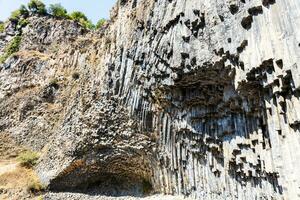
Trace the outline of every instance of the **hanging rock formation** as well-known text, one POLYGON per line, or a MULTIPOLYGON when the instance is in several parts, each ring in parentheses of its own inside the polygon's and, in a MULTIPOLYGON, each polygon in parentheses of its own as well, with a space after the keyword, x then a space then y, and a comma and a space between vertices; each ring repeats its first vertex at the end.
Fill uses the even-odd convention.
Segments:
MULTIPOLYGON (((73 22, 45 17, 32 17, 30 21, 31 27, 22 29, 22 41, 20 51, 9 58, 2 64, 0 74, 0 118, 0 131, 11 134, 17 141, 43 153, 36 170, 44 184, 54 191, 96 191, 107 194, 139 196, 149 192, 156 192, 168 194, 181 194, 197 199, 237 199, 242 200, 265 199, 300 199, 300 151, 300 68, 300 1, 296 0, 120 0, 111 12, 111 21, 100 31, 88 32, 73 22)), ((3 33, 0 37, 0 53, 12 34, 3 33)))

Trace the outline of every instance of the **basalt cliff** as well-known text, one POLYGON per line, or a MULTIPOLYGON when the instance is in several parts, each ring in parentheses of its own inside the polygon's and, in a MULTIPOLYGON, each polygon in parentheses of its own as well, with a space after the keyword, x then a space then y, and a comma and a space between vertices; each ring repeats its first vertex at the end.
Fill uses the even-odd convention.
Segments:
POLYGON ((19 51, 7 58, 0 66, 0 137, 8 137, 18 145, 24 146, 42 154, 34 170, 46 189, 44 199, 59 199, 55 195, 66 193, 70 196, 60 199, 72 199, 72 192, 87 194, 96 193, 114 196, 131 196, 140 197, 153 194, 180 195, 193 199, 214 200, 252 200, 257 199, 296 200, 300 198, 300 0, 119 0, 111 12, 111 19, 98 31, 88 31, 75 22, 46 16, 30 16, 28 25, 21 28, 11 23, 7 24, 4 32, 0 34, 0 55, 4 52, 7 45, 16 37, 21 38, 19 51))

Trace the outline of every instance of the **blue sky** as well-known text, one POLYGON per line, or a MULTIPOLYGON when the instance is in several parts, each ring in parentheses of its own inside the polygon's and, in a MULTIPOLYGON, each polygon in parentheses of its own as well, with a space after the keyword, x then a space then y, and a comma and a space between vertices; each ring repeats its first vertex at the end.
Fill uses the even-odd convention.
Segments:
MULTIPOLYGON (((47 5, 56 3, 60 3, 63 6, 69 11, 67 12, 71 12, 76 10, 84 12, 88 18, 92 20, 93 23, 95 23, 101 18, 108 18, 109 16, 109 12, 110 10, 117 0, 63 0, 44 0, 43 2, 47 5)), ((11 12, 19 8, 21 4, 26 4, 31 0, 0 0, 0 21, 4 21, 9 17, 11 12)))

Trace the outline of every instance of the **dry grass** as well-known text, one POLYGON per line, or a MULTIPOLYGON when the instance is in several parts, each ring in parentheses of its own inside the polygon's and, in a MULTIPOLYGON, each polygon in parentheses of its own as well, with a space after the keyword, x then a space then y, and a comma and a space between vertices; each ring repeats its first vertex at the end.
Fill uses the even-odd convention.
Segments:
POLYGON ((31 193, 37 193, 43 190, 43 187, 40 182, 34 171, 31 169, 26 168, 19 166, 17 166, 14 170, 10 171, 7 172, 0 175, 0 188, 7 189, 20 189, 25 190, 31 193))
POLYGON ((16 53, 15 54, 15 55, 25 58, 31 57, 34 58, 38 58, 44 61, 49 60, 49 56, 46 54, 40 52, 38 51, 30 50, 28 51, 20 51, 16 53))
POLYGON ((27 198, 28 196, 33 197, 38 194, 40 194, 44 189, 38 178, 36 174, 32 168, 25 167, 21 165, 21 164, 16 157, 18 155, 23 158, 26 162, 29 161, 31 163, 36 161, 36 154, 28 151, 24 151, 24 149, 15 144, 9 136, 4 137, 3 138, 4 134, 0 139, 6 139, 2 143, 0 142, 0 186, 0 190, 5 191, 2 195, 0 192, 0 200, 4 199, 11 200, 15 200, 27 198), (10 152, 10 156, 3 156, 4 154, 10 152))
MULTIPOLYGON (((1 160, 5 160, 9 159, 14 158, 22 151, 23 151, 23 148, 17 145, 14 141, 9 135, 9 134, 2 132, 0 132, 0 158, 1 160)), ((1 166, 1 162, 0 164, 1 166)))

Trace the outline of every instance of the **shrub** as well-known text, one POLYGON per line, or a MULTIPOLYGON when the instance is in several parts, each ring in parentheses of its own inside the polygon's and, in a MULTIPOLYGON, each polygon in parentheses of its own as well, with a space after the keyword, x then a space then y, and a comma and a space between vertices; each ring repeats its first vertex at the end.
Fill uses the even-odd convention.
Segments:
POLYGON ((70 18, 75 21, 80 22, 81 20, 84 21, 88 21, 88 20, 84 13, 83 13, 79 11, 75 11, 70 14, 70 18))
POLYGON ((85 21, 82 21, 80 22, 85 28, 90 29, 94 29, 95 27, 95 25, 89 20, 85 21))
POLYGON ((19 9, 20 14, 25 18, 27 18, 29 16, 29 12, 25 5, 21 5, 19 9))
POLYGON ((27 191, 34 194, 38 193, 44 190, 45 189, 43 185, 40 183, 41 182, 35 179, 34 179, 30 180, 30 181, 27 186, 27 191))
POLYGON ((67 11, 63 6, 62 8, 61 4, 51 4, 48 10, 49 14, 50 14, 56 17, 67 18, 68 16, 67 11))
POLYGON ((1 22, 0 23, 0 33, 4 32, 5 30, 5 24, 1 22))
POLYGON ((37 160, 39 159, 39 155, 35 152, 30 151, 26 151, 22 153, 17 157, 17 159, 20 163, 22 167, 23 166, 28 168, 32 168, 33 167, 37 164, 37 160))
POLYGON ((85 14, 79 11, 75 11, 71 13, 70 16, 71 19, 78 22, 79 23, 84 27, 88 29, 92 29, 95 28, 95 27, 91 21, 89 20, 88 19, 85 15, 85 14))
POLYGON ((10 56, 14 53, 18 51, 19 51, 19 47, 22 39, 21 36, 15 36, 5 49, 4 55, 0 56, 0 63, 2 63, 10 56))
POLYGON ((21 14, 20 10, 16 10, 12 12, 10 18, 9 19, 11 22, 18 23, 19 19, 21 18, 21 14))
POLYGON ((29 21, 23 18, 21 18, 18 23, 18 25, 22 28, 28 25, 29 22, 27 22, 29 21))
POLYGON ((100 28, 105 24, 106 20, 107 19, 101 19, 97 22, 96 27, 96 29, 99 29, 100 28))
POLYGON ((42 1, 38 0, 31 0, 28 4, 28 6, 29 10, 33 13, 42 15, 47 14, 46 7, 44 3, 42 1))
POLYGON ((43 196, 39 196, 38 198, 37 196, 37 200, 44 200, 43 196))
POLYGON ((21 36, 15 36, 14 38, 10 43, 7 49, 6 50, 7 54, 11 55, 12 54, 18 51, 19 51, 19 47, 22 39, 21 36))
POLYGON ((29 16, 29 12, 25 6, 23 5, 21 5, 21 7, 19 9, 12 12, 11 15, 9 19, 10 21, 15 23, 17 24, 20 20, 28 17, 29 16))

